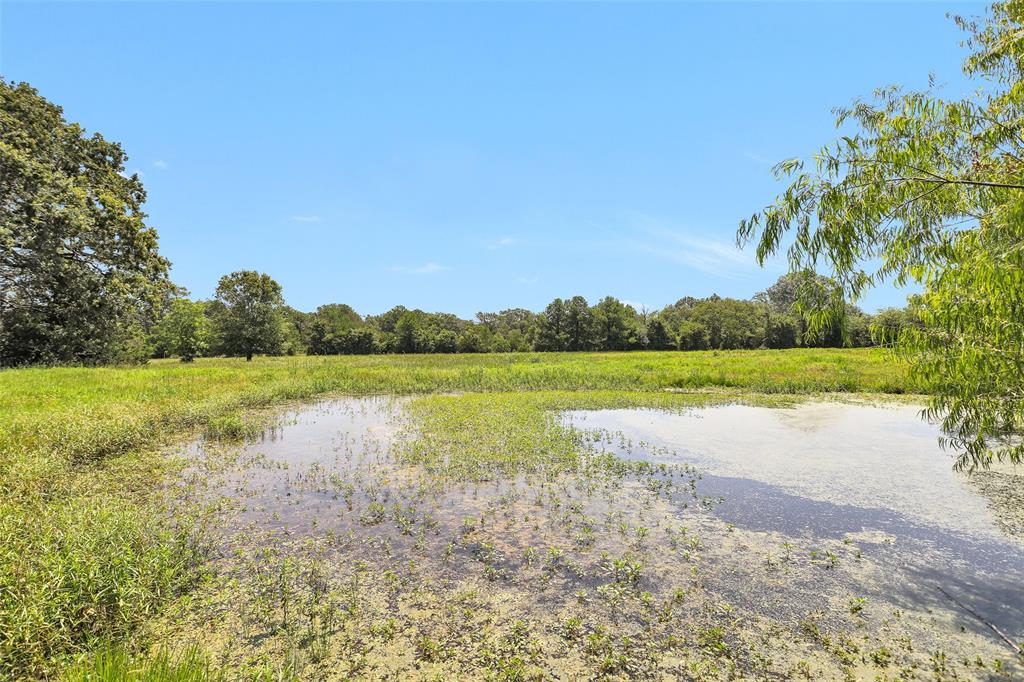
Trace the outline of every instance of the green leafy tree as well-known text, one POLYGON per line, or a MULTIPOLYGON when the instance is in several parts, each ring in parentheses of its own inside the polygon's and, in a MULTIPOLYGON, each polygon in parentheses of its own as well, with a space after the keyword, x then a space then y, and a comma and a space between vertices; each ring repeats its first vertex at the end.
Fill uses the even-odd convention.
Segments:
POLYGON ((299 327, 295 322, 293 317, 286 312, 287 306, 283 306, 279 314, 280 324, 280 341, 277 352, 285 355, 292 356, 303 354, 307 351, 307 345, 303 337, 299 327))
POLYGON ((623 303, 614 297, 608 296, 601 300, 593 309, 595 336, 596 345, 602 350, 626 350, 639 347, 640 341, 637 313, 632 307, 623 303))
POLYGON ((476 314, 477 322, 489 328, 492 333, 499 334, 506 334, 516 329, 525 334, 534 326, 538 314, 522 308, 505 309, 497 313, 489 313, 481 312, 476 314))
POLYGON ((648 322, 646 335, 647 339, 647 347, 652 350, 665 350, 673 348, 674 345, 668 329, 664 322, 657 317, 648 322))
POLYGON ((376 328, 382 332, 392 334, 396 332, 396 327, 398 322, 409 310, 403 306, 399 305, 378 316, 367 316, 366 323, 376 328))
POLYGON ((535 327, 524 331, 517 329, 512 329, 500 338, 502 346, 501 347, 502 352, 527 352, 533 349, 533 345, 531 340, 535 334, 535 327))
POLYGON ((286 332, 287 339, 286 344, 294 345, 299 351, 307 351, 311 344, 313 325, 317 318, 315 313, 308 313, 300 311, 285 304, 280 310, 289 327, 286 332))
POLYGON ((0 81, 0 366, 36 363, 91 364, 127 360, 143 360, 149 355, 144 340, 159 310, 174 291, 168 277, 169 262, 158 254, 156 232, 146 225, 142 206, 147 196, 137 175, 123 176, 127 156, 119 145, 95 134, 88 137, 79 125, 65 121, 62 109, 43 98, 31 86, 0 81))
MULTIPOLYGON (((304 314, 296 312, 302 318, 296 319, 296 315, 290 315, 291 319, 298 324, 301 338, 309 353, 314 355, 349 354, 356 352, 352 350, 352 338, 345 338, 346 332, 363 326, 364 322, 361 316, 346 304, 328 304, 320 306, 313 314, 304 314)), ((286 307, 286 312, 292 310, 286 307)))
MULTIPOLYGON (((1017 440, 1024 418, 1024 214, 1024 2, 1016 0, 994 4, 985 19, 958 19, 972 51, 963 65, 967 76, 987 81, 991 87, 962 100, 942 99, 934 89, 910 93, 894 87, 879 90, 873 99, 836 110, 836 126, 854 129, 817 153, 809 165, 797 160, 784 161, 774 171, 790 184, 773 204, 739 224, 738 241, 757 240, 757 257, 762 261, 787 246, 792 270, 814 270, 822 266, 832 272, 848 300, 855 300, 868 288, 889 278, 899 284, 915 282, 923 287, 919 310, 923 327, 903 330, 896 341, 898 350, 909 359, 920 386, 931 393, 929 414, 942 419, 947 442, 960 452, 957 467, 987 466, 993 459, 1024 460, 1024 442, 1017 440)), ((817 308, 812 322, 819 325, 836 317, 838 301, 817 308)))
POLYGON ((763 347, 775 349, 783 349, 797 347, 803 339, 802 334, 803 325, 797 315, 775 313, 770 307, 764 307, 764 332, 763 347))
POLYGON ((252 271, 240 271, 226 275, 219 280, 215 295, 216 306, 214 315, 222 350, 229 355, 244 355, 249 362, 256 353, 279 354, 282 350, 282 309, 283 303, 281 286, 268 275, 252 271))
POLYGON ((210 326, 205 313, 205 303, 181 298, 172 300, 166 313, 156 325, 154 335, 160 348, 169 355, 179 356, 182 362, 190 362, 204 353, 209 348, 210 326))
POLYGON ((478 327, 482 327, 487 333, 483 334, 485 350, 495 352, 529 351, 533 347, 531 340, 538 339, 541 323, 541 316, 528 310, 520 308, 502 310, 497 313, 477 312, 478 327))
POLYGON ((335 333, 339 333, 349 329, 359 327, 363 325, 363 320, 359 314, 347 304, 326 304, 318 307, 314 315, 318 319, 323 320, 335 333))
POLYGON ((429 348, 424 348, 425 345, 429 346, 429 338, 420 330, 421 322, 421 314, 417 311, 405 311, 394 325, 394 331, 396 338, 396 351, 403 353, 429 352, 429 348))
POLYGON ((696 304, 690 313, 689 320, 700 325, 707 330, 709 337, 709 347, 717 349, 750 349, 759 347, 764 341, 763 317, 756 303, 729 298, 713 296, 696 304))
POLYGON ((710 348, 711 344, 710 334, 707 328, 702 324, 688 320, 684 320, 679 323, 678 330, 677 342, 679 350, 704 350, 710 348))
POLYGON ((682 321, 687 319, 693 307, 698 301, 696 298, 687 296, 659 310, 656 317, 662 321, 669 333, 670 337, 676 338, 679 327, 682 321))
POLYGON ((777 312, 788 314, 798 313, 801 306, 810 302, 813 309, 830 304, 838 296, 841 300, 842 292, 831 279, 818 274, 810 269, 783 274, 774 284, 763 292, 765 301, 777 312))
POLYGON ((860 347, 873 345, 873 338, 871 330, 872 317, 856 306, 848 304, 846 308, 842 339, 843 344, 854 347, 860 347))
POLYGON ((568 345, 567 319, 566 304, 562 299, 556 297, 545 309, 538 322, 536 349, 543 351, 564 351, 568 345))
POLYGON ((332 355, 340 352, 338 345, 338 338, 327 322, 321 319, 314 319, 309 325, 307 331, 307 352, 312 355, 332 355))
POLYGON ((766 319, 766 345, 775 348, 791 347, 795 345, 837 347, 853 341, 848 338, 846 313, 855 311, 844 303, 843 292, 834 280, 820 275, 810 270, 802 270, 783 275, 770 287, 753 298, 757 301, 763 301, 769 306, 766 319), (820 321, 817 325, 810 324, 809 316, 822 309, 833 310, 837 315, 820 321), (793 342, 789 343, 792 334, 793 342))
POLYGON ((458 350, 459 337, 456 332, 449 329, 439 329, 433 336, 431 346, 431 352, 440 353, 456 353, 458 350))
POLYGON ((459 353, 477 353, 488 352, 491 348, 492 340, 494 335, 485 325, 481 324, 467 329, 460 334, 458 338, 458 347, 457 349, 459 353))
POLYGON ((346 329, 338 336, 336 348, 338 353, 349 354, 365 355, 374 353, 375 341, 375 335, 372 329, 364 327, 346 329))
POLYGON ((396 335, 392 333, 376 331, 373 335, 373 354, 387 354, 397 352, 397 340, 396 335))
POLYGON ((566 346, 567 350, 574 351, 590 350, 593 346, 595 333, 595 320, 593 312, 585 298, 581 296, 575 296, 565 303, 565 326, 566 346))
POLYGON ((921 327, 919 316, 913 312, 913 308, 909 306, 903 309, 893 307, 885 308, 878 311, 871 321, 871 331, 883 345, 899 340, 904 331, 913 327, 921 327))

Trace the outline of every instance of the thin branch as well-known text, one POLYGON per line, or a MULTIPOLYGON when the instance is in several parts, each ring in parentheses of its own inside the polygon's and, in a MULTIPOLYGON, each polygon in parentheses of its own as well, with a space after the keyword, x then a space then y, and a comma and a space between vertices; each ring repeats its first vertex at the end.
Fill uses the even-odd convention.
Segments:
POLYGON ((974 186, 996 188, 1024 190, 1024 184, 993 182, 977 180, 957 179, 938 179, 914 177, 905 177, 900 176, 889 181, 911 182, 912 181, 936 184, 946 184, 974 186))
POLYGON ((971 608, 961 602, 940 586, 936 586, 939 591, 950 600, 973 616, 985 625, 995 633, 1019 655, 1024 654, 1024 650, 1003 633, 999 628, 984 618, 971 608))

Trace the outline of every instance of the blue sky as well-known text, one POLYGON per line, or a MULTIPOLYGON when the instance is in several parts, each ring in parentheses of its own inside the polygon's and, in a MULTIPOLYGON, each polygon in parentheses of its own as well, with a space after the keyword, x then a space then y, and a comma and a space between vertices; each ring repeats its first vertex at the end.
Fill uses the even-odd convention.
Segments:
MULTIPOLYGON (((529 3, 56 3, 4 1, 0 7, 0 72, 9 80, 28 81, 74 120, 123 144, 148 191, 147 210, 178 281, 198 297, 210 296, 219 276, 236 269, 259 269, 281 281, 288 303, 306 311, 326 302, 347 302, 365 315, 399 304, 472 316, 476 311, 520 307, 540 309, 553 298, 582 294, 593 302, 607 294, 656 309, 685 295, 750 297, 786 270, 781 260, 762 270, 733 244, 737 221, 773 199, 777 188, 768 171, 775 161, 809 153, 835 136, 830 109, 890 83, 924 88, 930 71, 953 97, 974 88, 960 74, 961 36, 945 12, 982 13, 983 5, 932 3, 649 4, 529 3)), ((903 302, 905 294, 885 287, 861 302, 868 309, 903 302)))

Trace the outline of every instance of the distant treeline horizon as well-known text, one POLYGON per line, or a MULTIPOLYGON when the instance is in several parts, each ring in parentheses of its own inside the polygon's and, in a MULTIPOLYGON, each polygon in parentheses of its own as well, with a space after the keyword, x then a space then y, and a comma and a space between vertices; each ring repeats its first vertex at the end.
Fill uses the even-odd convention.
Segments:
POLYGON ((247 271, 224 277, 214 298, 204 301, 178 300, 155 326, 149 343, 153 357, 250 356, 257 353, 273 355, 319 355, 413 353, 458 353, 744 349, 810 347, 871 346, 913 323, 915 318, 910 309, 888 308, 871 315, 848 303, 841 303, 842 314, 815 333, 797 303, 811 292, 823 297, 836 290, 829 279, 808 273, 783 275, 773 286, 747 300, 713 295, 705 298, 685 297, 653 312, 635 307, 609 295, 592 304, 583 297, 556 298, 541 312, 516 307, 495 312, 479 312, 470 320, 446 312, 428 312, 399 305, 379 315, 362 315, 345 303, 322 304, 314 312, 302 312, 285 304, 278 284, 264 274, 247 271), (247 325, 236 316, 252 308, 252 301, 260 301, 268 308, 249 324, 248 336, 239 328, 247 325), (180 336, 197 335, 191 344, 180 336))

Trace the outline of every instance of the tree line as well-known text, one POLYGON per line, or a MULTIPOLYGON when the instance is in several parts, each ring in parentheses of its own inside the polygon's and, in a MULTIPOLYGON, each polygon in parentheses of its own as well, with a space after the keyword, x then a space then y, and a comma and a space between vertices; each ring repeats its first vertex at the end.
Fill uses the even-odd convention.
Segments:
POLYGON ((347 304, 326 304, 307 314, 285 304, 280 285, 265 274, 243 270, 222 277, 212 299, 204 302, 178 298, 169 301, 148 342, 154 357, 179 356, 184 362, 203 355, 252 357, 256 354, 306 354, 319 355, 409 353, 480 353, 540 351, 601 351, 739 349, 848 346, 868 346, 915 323, 912 310, 891 308, 872 316, 849 304, 842 321, 813 333, 799 306, 799 291, 809 285, 826 291, 834 285, 826 278, 805 274, 788 274, 749 301, 713 296, 701 299, 686 297, 658 311, 640 310, 609 295, 592 305, 582 296, 554 300, 540 313, 521 308, 479 313, 470 321, 453 314, 412 310, 400 305, 380 315, 362 316, 347 304))

